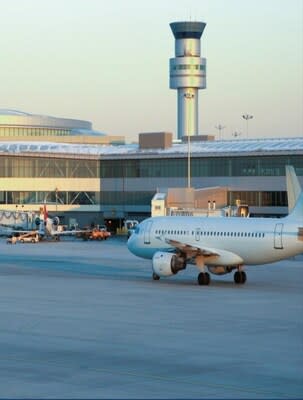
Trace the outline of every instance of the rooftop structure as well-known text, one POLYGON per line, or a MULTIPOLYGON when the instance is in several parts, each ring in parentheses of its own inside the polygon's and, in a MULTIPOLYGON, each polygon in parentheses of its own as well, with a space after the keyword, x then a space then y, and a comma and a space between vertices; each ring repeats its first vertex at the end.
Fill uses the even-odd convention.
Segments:
POLYGON ((147 133, 140 133, 139 136, 139 148, 142 149, 162 148, 163 149, 170 148, 172 145, 172 133, 168 132, 149 132, 147 133))
MULTIPOLYGON (((170 148, 148 148, 140 149, 138 144, 130 144, 114 146, 110 145, 106 146, 90 145, 80 145, 67 143, 39 142, 32 140, 31 142, 13 141, 8 141, 0 143, 0 153, 52 153, 94 155, 106 157, 107 156, 133 156, 138 157, 152 154, 161 156, 168 155, 176 156, 179 154, 184 156, 188 151, 188 145, 184 143, 173 144, 170 148)), ((303 154, 303 137, 295 138, 281 138, 265 139, 237 140, 195 142, 192 146, 191 151, 193 155, 217 156, 224 154, 233 154, 246 155, 255 154, 260 155, 263 153, 279 152, 283 153, 288 152, 295 152, 299 154, 303 154)))

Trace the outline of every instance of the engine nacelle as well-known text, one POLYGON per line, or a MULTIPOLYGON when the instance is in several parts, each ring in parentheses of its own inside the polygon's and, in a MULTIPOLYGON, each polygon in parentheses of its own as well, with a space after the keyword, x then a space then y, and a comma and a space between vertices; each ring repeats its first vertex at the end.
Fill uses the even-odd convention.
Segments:
POLYGON ((54 217, 52 220, 52 222, 54 226, 58 226, 60 222, 59 217, 54 217))
POLYGON ((210 273, 217 275, 223 275, 231 272, 236 267, 228 266, 209 266, 207 267, 210 273))
POLYGON ((152 262, 152 266, 154 273, 160 277, 173 275, 182 270, 186 268, 186 261, 184 258, 172 253, 164 252, 156 252, 153 257, 152 262))
POLYGON ((39 217, 36 217, 35 220, 35 225, 38 226, 41 224, 41 221, 39 217))

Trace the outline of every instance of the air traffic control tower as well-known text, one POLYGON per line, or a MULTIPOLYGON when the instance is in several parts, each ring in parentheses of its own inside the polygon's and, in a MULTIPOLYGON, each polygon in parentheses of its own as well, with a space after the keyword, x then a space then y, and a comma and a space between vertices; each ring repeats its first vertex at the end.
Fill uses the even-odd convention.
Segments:
POLYGON ((170 89, 178 89, 178 140, 183 136, 198 135, 198 89, 206 89, 206 59, 200 57, 200 39, 206 25, 204 22, 172 22, 170 26, 175 38, 175 58, 170 58, 170 89))

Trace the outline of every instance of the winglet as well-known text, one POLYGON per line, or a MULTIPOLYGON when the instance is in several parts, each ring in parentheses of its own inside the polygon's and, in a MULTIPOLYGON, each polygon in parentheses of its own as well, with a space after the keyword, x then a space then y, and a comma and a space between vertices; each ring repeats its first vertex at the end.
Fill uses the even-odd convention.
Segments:
POLYGON ((288 206, 289 214, 295 206, 296 203, 300 195, 302 189, 298 179, 296 175, 294 167, 289 165, 286 165, 286 184, 287 188, 288 206))
POLYGON ((303 218, 303 192, 301 191, 300 195, 297 201, 295 206, 287 218, 295 219, 299 220, 298 219, 302 220, 303 218))

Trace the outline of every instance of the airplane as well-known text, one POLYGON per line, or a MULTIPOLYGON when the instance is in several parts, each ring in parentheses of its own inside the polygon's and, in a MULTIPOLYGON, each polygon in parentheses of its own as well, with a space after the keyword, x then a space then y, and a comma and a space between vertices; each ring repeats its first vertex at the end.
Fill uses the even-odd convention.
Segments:
MULTIPOLYGON (((46 207, 46 203, 44 203, 44 207, 40 207, 40 215, 35 218, 34 222, 36 226, 36 229, 27 230, 17 229, 13 226, 6 230, 4 234, 14 237, 22 235, 26 235, 31 236, 34 238, 38 235, 40 241, 46 238, 51 238, 59 242, 61 236, 76 236, 77 234, 87 232, 86 230, 60 230, 58 229, 60 222, 59 217, 56 216, 52 218, 48 216, 48 212, 46 207)), ((1 225, 0 227, 0 233, 1 231, 1 225)))
POLYGON ((80 233, 87 232, 84 230, 57 230, 60 223, 60 219, 56 216, 52 218, 49 217, 45 202, 44 205, 40 210, 40 215, 35 219, 35 223, 37 227, 37 232, 42 240, 47 237, 50 237, 59 242, 61 236, 75 236, 80 233))
POLYGON ((140 223, 128 240, 127 245, 130 252, 139 257, 152 260, 152 276, 154 280, 158 280, 162 277, 172 276, 185 269, 188 264, 195 264, 199 271, 198 278, 198 285, 210 285, 210 274, 221 275, 234 272, 234 283, 243 284, 248 280, 243 266, 272 263, 281 260, 303 253, 303 192, 301 192, 294 207, 286 217, 280 218, 249 218, 195 217, 179 216, 157 217, 149 218, 140 223))

